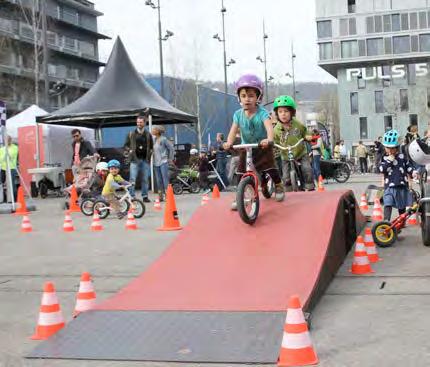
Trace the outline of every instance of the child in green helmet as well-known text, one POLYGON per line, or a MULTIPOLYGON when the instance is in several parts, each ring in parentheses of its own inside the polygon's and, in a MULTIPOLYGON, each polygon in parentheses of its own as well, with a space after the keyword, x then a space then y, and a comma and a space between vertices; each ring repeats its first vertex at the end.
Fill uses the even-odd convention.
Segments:
MULTIPOLYGON (((296 104, 293 98, 287 95, 283 95, 276 98, 274 102, 274 109, 278 122, 274 129, 274 139, 275 143, 284 147, 294 145, 302 138, 303 142, 293 149, 294 159, 300 163, 306 190, 310 191, 315 189, 315 187, 310 158, 307 153, 307 149, 305 144, 305 140, 310 140, 311 136, 307 134, 307 129, 300 121, 296 119, 296 104)), ((286 191, 292 191, 292 187, 290 177, 290 166, 288 160, 288 151, 281 151, 283 179, 285 183, 286 191)))

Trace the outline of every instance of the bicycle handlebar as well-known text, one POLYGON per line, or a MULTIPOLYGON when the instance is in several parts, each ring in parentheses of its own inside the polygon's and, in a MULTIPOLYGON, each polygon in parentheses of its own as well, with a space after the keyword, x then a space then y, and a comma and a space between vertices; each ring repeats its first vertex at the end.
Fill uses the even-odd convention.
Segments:
POLYGON ((274 144, 274 146, 281 150, 286 150, 293 149, 298 146, 298 145, 304 141, 304 140, 302 137, 295 145, 289 146, 284 147, 277 144, 274 144))
POLYGON ((232 148, 235 149, 239 149, 254 148, 259 147, 259 144, 255 143, 251 143, 253 144, 241 144, 233 145, 232 148))

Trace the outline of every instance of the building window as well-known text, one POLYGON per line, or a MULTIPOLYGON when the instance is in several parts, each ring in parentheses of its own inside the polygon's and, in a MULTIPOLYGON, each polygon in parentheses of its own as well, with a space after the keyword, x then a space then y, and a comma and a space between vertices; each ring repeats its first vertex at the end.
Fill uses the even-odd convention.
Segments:
POLYGON ((367 117, 361 117, 359 118, 360 132, 360 139, 367 139, 368 137, 367 121, 367 117))
POLYGON ((347 36, 348 34, 348 19, 340 19, 339 22, 339 35, 342 36, 347 36))
POLYGON ((368 39, 366 40, 367 44, 367 55, 370 56, 382 55, 384 52, 384 46, 383 39, 381 38, 375 38, 373 39, 368 39))
POLYGON ((375 29, 374 24, 374 17, 372 16, 368 17, 366 17, 366 29, 368 34, 374 33, 375 29))
POLYGON ((409 124, 412 125, 418 126, 418 115, 416 114, 410 114, 409 117, 409 124))
POLYGON ((365 89, 366 87, 366 80, 362 78, 361 74, 360 76, 357 77, 357 85, 358 89, 365 89))
POLYGON ((327 38, 332 37, 332 24, 330 20, 326 21, 318 21, 317 24, 317 34, 319 39, 323 38, 327 38))
POLYGON ((356 19, 354 18, 349 18, 349 35, 356 35, 357 32, 356 27, 356 19))
POLYGON ((395 54, 408 53, 410 52, 410 37, 408 36, 399 36, 397 37, 393 37, 393 53, 395 54))
POLYGON ((418 17, 416 12, 412 12, 414 13, 410 13, 410 29, 413 30, 417 29, 418 25, 418 17))
POLYGON ((400 89, 400 110, 403 111, 407 111, 409 110, 408 97, 408 90, 406 89, 400 89))
POLYGON ((382 16, 375 16, 374 18, 375 28, 375 32, 378 33, 382 32, 382 16))
POLYGON ((392 116, 390 115, 386 115, 388 116, 384 116, 384 130, 387 131, 392 130, 393 126, 392 121, 392 116))
POLYGON ((419 49, 418 42, 418 36, 416 35, 412 35, 411 38, 411 51, 414 52, 418 52, 418 47, 419 49))
POLYGON ((332 43, 320 43, 319 46, 319 52, 320 60, 326 60, 333 59, 333 50, 332 43))
POLYGON ((341 44, 341 57, 344 58, 348 58, 357 57, 358 55, 358 45, 356 40, 352 40, 354 41, 342 41, 341 44))
POLYGON ((348 2, 348 13, 355 13, 356 11, 356 1, 354 0, 347 0, 348 2))
POLYGON ((383 26, 384 32, 391 32, 391 15, 384 15, 383 18, 383 26))
POLYGON ((420 51, 423 52, 425 51, 430 52, 430 34, 420 34, 419 37, 420 51))
POLYGON ((386 54, 392 54, 392 41, 391 37, 386 37, 385 39, 384 37, 385 53, 386 54))
POLYGON ((353 92, 351 93, 350 94, 350 103, 351 115, 357 114, 359 113, 358 104, 358 94, 357 92, 353 92))
POLYGON ((392 26, 392 30, 393 32, 400 31, 400 15, 398 14, 392 14, 391 18, 392 26))
POLYGON ((419 27, 420 29, 424 29, 427 28, 427 13, 425 12, 419 12, 419 27))
POLYGON ((358 48, 359 56, 366 56, 366 47, 365 40, 358 40, 358 48))
POLYGON ((404 30, 409 30, 409 22, 408 15, 406 12, 405 14, 401 14, 401 29, 404 30))
POLYGON ((377 113, 381 113, 385 112, 384 107, 383 91, 375 91, 375 112, 377 113))

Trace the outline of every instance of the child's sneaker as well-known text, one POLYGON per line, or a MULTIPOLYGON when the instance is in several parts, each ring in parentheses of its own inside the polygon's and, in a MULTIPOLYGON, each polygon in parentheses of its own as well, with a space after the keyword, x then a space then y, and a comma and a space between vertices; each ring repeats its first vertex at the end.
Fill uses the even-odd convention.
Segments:
POLYGON ((284 200, 285 194, 284 185, 281 183, 279 183, 275 185, 275 200, 278 202, 280 202, 284 200))
POLYGON ((237 211, 237 202, 238 201, 234 200, 231 205, 231 210, 233 211, 237 211))

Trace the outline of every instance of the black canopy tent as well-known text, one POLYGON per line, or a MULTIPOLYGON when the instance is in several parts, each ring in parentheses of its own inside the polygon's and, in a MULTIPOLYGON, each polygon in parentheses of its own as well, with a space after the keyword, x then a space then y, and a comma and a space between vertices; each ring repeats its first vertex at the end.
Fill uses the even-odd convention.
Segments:
POLYGON ((111 127, 130 126, 135 124, 137 113, 147 110, 150 116, 150 122, 160 124, 197 123, 197 117, 175 108, 166 101, 150 86, 136 70, 119 36, 115 43, 107 64, 99 79, 87 93, 69 105, 51 114, 37 118, 37 122, 41 123, 63 125, 88 127, 99 130, 103 128, 111 127))

